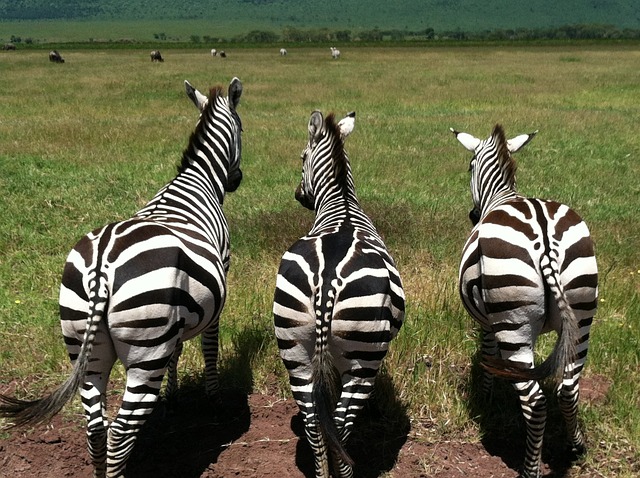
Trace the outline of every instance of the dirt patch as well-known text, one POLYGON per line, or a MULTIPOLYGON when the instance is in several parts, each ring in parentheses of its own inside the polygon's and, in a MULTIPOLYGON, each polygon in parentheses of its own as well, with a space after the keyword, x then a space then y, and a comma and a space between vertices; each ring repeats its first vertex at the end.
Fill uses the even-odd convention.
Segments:
MULTIPOLYGON (((232 477, 255 478, 303 478, 314 476, 311 451, 307 444, 297 406, 291 399, 283 400, 270 395, 227 393, 225 397, 226 409, 217 416, 199 392, 184 393, 174 413, 168 413, 164 407, 158 407, 146 425, 130 460, 127 476, 143 478, 225 478, 232 477)), ((422 434, 416 432, 420 425, 409 426, 408 420, 390 424, 369 410, 358 423, 350 440, 348 450, 356 462, 355 476, 360 477, 413 477, 445 478, 449 477, 482 478, 495 477, 516 478, 524 448, 509 441, 497 439, 475 443, 455 440, 433 443, 425 441, 422 434)), ((28 431, 12 431, 8 439, 0 440, 0 477, 21 478, 92 477, 92 469, 86 449, 84 423, 81 417, 58 417, 46 426, 40 426, 28 431)), ((553 462, 544 466, 544 477, 578 476, 590 478, 603 475, 583 469, 573 469, 553 462)), ((585 380, 590 388, 598 389, 594 396, 604 397, 607 380, 585 380)))

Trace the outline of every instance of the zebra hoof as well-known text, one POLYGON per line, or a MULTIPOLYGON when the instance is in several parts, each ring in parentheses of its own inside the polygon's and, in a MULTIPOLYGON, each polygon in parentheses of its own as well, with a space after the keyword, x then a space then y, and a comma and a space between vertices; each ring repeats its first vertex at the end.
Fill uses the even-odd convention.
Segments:
POLYGON ((582 462, 584 460, 586 453, 586 447, 583 443, 579 445, 569 445, 567 449, 567 455, 571 463, 574 464, 582 462))

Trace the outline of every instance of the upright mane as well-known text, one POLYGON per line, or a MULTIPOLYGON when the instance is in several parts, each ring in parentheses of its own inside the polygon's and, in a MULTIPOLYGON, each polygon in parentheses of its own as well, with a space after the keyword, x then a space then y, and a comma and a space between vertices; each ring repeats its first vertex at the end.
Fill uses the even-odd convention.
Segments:
POLYGON ((517 166, 508 148, 507 141, 503 127, 499 124, 496 124, 492 133, 492 136, 495 140, 498 158, 498 163, 503 174, 503 178, 511 185, 515 187, 515 177, 517 166))
POLYGON ((216 86, 210 89, 207 105, 202 112, 195 129, 190 136, 188 145, 183 153, 181 162, 177 168, 178 174, 183 172, 190 167, 190 158, 193 158, 196 153, 194 145, 197 141, 197 138, 201 135, 209 120, 213 116, 217 99, 222 93, 223 88, 220 86, 216 86))
POLYGON ((346 191, 348 183, 348 159, 344 149, 344 143, 340 133, 340 129, 335 119, 335 113, 330 113, 325 120, 325 130, 328 135, 332 137, 332 149, 331 153, 333 160, 335 178, 343 191, 346 191))

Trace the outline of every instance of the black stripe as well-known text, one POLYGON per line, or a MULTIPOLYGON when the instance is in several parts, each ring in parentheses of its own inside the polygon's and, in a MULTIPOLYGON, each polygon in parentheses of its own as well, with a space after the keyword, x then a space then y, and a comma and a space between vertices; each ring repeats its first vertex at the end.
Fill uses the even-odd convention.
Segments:
POLYGON ((565 258, 561 268, 561 273, 575 260, 579 258, 586 258, 593 257, 594 253, 593 242, 590 236, 585 236, 578 241, 574 243, 566 249, 565 254, 565 258))
POLYGON ((537 302, 533 301, 515 300, 516 301, 489 302, 485 302, 485 306, 487 313, 491 314, 505 312, 533 305, 537 305, 537 302))
POLYGON ((118 303, 112 310, 114 312, 124 311, 151 304, 164 304, 172 306, 181 306, 186 308, 190 312, 195 313, 202 318, 204 312, 201 305, 187 292, 178 288, 166 288, 164 289, 152 290, 143 292, 135 296, 118 303))
POLYGON ((348 331, 344 331, 334 332, 334 335, 343 339, 357 342, 376 343, 386 343, 391 340, 391 336, 389 331, 371 331, 373 332, 365 331, 350 330, 348 331))
POLYGON ((526 249, 499 238, 480 238, 478 242, 478 248, 481 255, 488 258, 505 259, 516 259, 521 261, 530 267, 535 268, 529 253, 526 249))
POLYGON ((598 274, 596 273, 594 274, 584 274, 579 276, 575 278, 565 285, 565 290, 574 289, 585 287, 596 288, 598 281, 598 274))
POLYGON ((307 305, 301 302, 296 298, 281 289, 277 288, 274 295, 274 301, 278 304, 286 308, 294 310, 298 312, 307 312, 307 305))
POLYGON ((484 274, 482 277, 482 285, 485 290, 506 287, 538 287, 538 284, 521 275, 512 274, 494 275, 484 274))

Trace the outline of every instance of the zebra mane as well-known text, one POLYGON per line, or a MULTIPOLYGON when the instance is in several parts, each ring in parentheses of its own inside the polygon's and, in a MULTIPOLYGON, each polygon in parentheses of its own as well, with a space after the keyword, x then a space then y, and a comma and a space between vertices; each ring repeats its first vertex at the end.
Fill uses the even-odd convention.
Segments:
POLYGON ((516 163, 511 154, 508 148, 506 136, 503 128, 501 124, 496 124, 492 133, 492 136, 495 142, 496 146, 499 167, 503 174, 504 180, 511 186, 515 187, 515 178, 517 167, 516 163))
POLYGON ((331 137, 332 148, 333 168, 335 174, 335 178, 343 191, 347 191, 348 181, 348 173, 349 169, 347 156, 344 149, 344 144, 338 124, 335 119, 335 113, 330 113, 325 119, 325 130, 327 135, 331 137))
POLYGON ((190 136, 188 145, 183 153, 181 162, 177 168, 178 174, 183 172, 190 167, 190 158, 195 157, 195 144, 197 143, 197 139, 202 133, 210 119, 213 116, 216 105, 217 98, 222 94, 223 88, 220 86, 216 86, 210 89, 207 104, 203 110, 195 129, 190 136))

